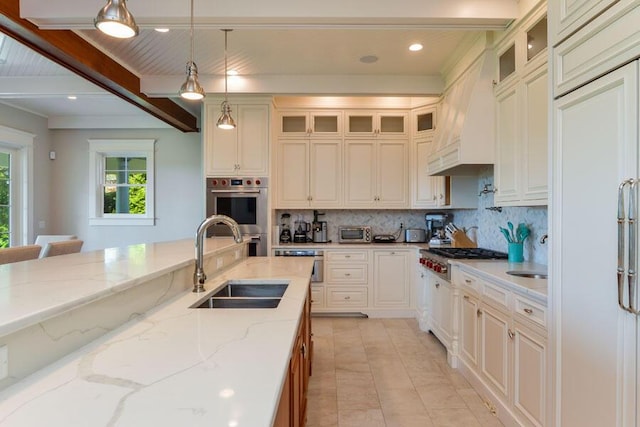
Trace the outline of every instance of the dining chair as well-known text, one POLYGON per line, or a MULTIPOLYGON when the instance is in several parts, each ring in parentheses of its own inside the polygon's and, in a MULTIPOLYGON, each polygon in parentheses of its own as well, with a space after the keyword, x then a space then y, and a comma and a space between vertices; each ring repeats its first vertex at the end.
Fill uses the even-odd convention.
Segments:
POLYGON ((5 264, 28 260, 34 259, 38 258, 41 251, 41 245, 25 245, 23 246, 18 246, 0 249, 0 265, 5 264))
POLYGON ((49 242, 43 251, 41 257, 49 257, 68 254, 76 253, 80 252, 81 248, 83 244, 83 240, 73 239, 74 240, 69 240, 53 242, 49 242))
POLYGON ((40 255, 40 258, 44 257, 44 250, 49 242, 53 242, 69 240, 77 239, 77 235, 37 235, 34 244, 40 245, 42 248, 40 255))

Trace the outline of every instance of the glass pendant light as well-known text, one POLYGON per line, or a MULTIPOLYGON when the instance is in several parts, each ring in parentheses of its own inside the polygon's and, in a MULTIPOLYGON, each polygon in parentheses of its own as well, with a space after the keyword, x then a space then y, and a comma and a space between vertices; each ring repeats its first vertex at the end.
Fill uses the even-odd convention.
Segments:
POLYGON ((193 61, 194 46, 193 33, 193 14, 194 16, 193 7, 193 0, 191 0, 190 36, 190 59, 187 63, 186 68, 187 76, 186 80, 180 88, 179 93, 182 98, 189 100, 199 100, 205 97, 205 91, 199 83, 198 80, 198 71, 197 66, 193 61))
POLYGON ((126 0, 108 0, 106 6, 100 10, 97 16, 94 20, 95 27, 103 33, 116 38, 129 38, 138 35, 139 31, 138 27, 133 17, 126 7, 126 0))
POLYGON ((228 29, 224 29, 225 35, 225 48, 224 52, 225 66, 225 74, 224 78, 225 84, 225 99, 221 105, 221 110, 222 114, 218 120, 216 125, 218 128, 227 130, 236 128, 236 124, 234 120, 231 115, 232 110, 227 97, 228 93, 227 78, 228 80, 227 57, 227 40, 228 32, 233 30, 228 29))

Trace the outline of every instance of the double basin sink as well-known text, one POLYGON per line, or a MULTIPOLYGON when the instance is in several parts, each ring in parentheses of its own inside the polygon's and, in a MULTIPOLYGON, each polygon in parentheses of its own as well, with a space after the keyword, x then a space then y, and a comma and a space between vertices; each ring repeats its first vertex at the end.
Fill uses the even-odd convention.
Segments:
POLYGON ((285 292, 288 286, 288 282, 280 280, 229 280, 223 284, 221 288, 211 292, 190 307, 191 308, 276 308, 285 292))

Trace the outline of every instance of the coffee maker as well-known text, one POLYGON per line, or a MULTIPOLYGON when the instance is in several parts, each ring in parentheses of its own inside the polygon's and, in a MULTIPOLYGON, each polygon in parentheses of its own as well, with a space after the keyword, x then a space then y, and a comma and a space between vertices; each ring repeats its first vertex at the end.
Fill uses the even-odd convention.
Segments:
POLYGON ((280 243, 291 243, 292 237, 289 223, 290 219, 290 213, 283 213, 281 216, 281 229, 279 239, 280 243))
POLYGON ((308 239, 307 233, 311 230, 310 224, 302 219, 302 215, 298 215, 298 219, 294 223, 294 228, 293 243, 307 243, 308 239))
POLYGON ((425 214, 427 241, 432 244, 448 244, 452 242, 446 235, 445 230, 445 226, 453 220, 453 215, 449 213, 428 213, 425 214))
POLYGON ((325 214, 321 213, 316 210, 313 211, 314 219, 312 225, 312 235, 313 235, 312 239, 314 243, 328 243, 327 232, 327 221, 318 221, 318 216, 325 214))

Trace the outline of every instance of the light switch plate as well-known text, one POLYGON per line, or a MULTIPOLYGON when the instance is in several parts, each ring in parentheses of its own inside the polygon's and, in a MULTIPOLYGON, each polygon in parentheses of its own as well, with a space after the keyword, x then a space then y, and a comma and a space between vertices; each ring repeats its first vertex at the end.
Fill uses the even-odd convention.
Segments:
POLYGON ((0 380, 1 380, 8 377, 8 346, 4 345, 0 347, 0 380))

